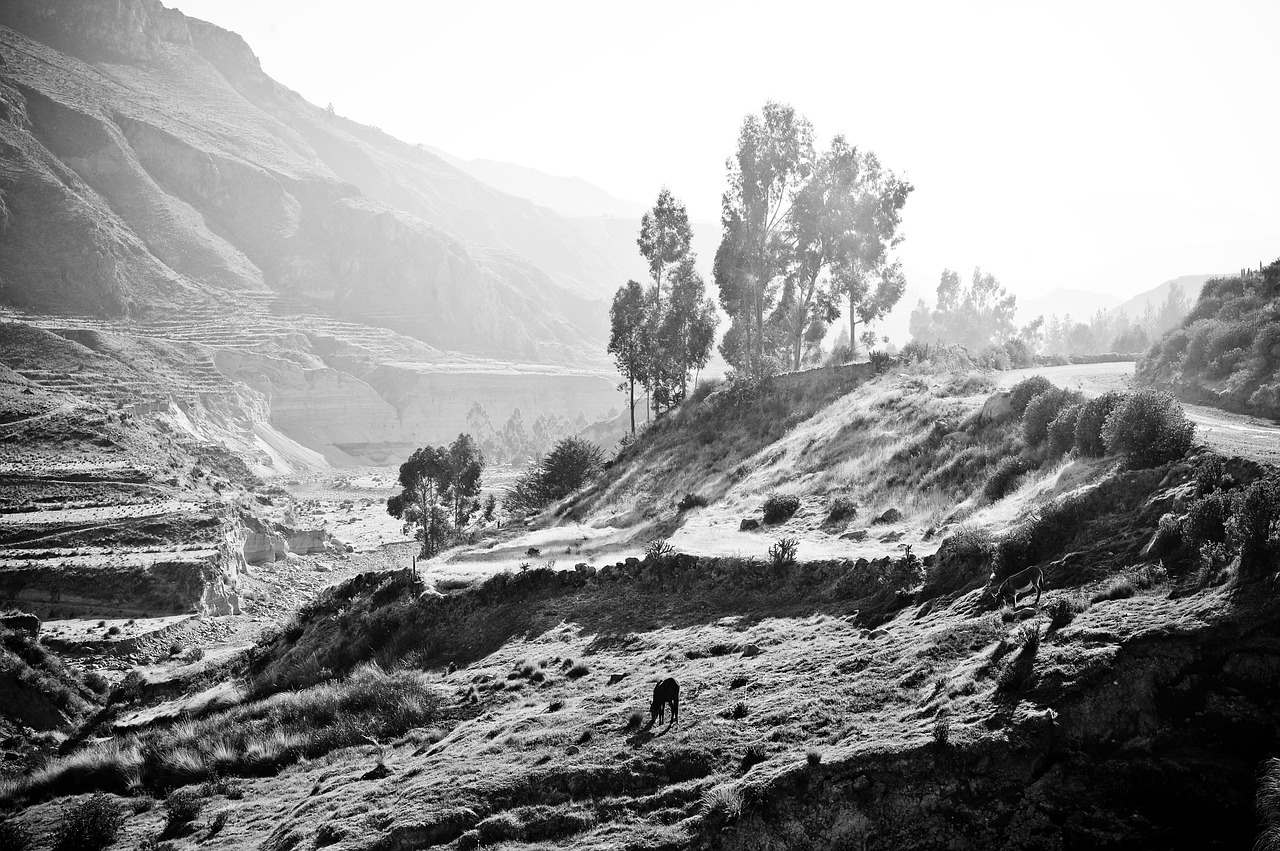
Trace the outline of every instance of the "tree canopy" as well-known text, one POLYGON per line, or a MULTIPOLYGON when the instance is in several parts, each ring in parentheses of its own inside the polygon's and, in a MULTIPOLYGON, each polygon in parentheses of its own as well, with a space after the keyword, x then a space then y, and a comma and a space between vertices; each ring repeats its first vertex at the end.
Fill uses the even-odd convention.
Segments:
POLYGON ((451 445, 419 448, 400 466, 398 480, 401 491, 387 499, 388 514, 403 521, 405 533, 411 533, 420 544, 420 557, 431 558, 440 552, 448 543, 454 530, 463 528, 476 510, 484 459, 469 434, 461 434, 451 445))

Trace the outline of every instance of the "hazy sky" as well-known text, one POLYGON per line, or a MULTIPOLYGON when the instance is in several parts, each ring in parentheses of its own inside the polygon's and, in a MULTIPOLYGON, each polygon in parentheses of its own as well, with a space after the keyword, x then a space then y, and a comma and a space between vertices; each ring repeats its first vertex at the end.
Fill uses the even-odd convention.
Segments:
POLYGON ((649 203, 665 182, 699 219, 717 220, 725 169, 743 116, 771 99, 789 102, 811 118, 822 142, 841 132, 915 183, 905 214, 904 264, 927 278, 910 284, 931 293, 941 267, 990 270, 1013 290, 1028 295, 1065 285, 1129 296, 1179 274, 1230 271, 1280 257, 1280 78, 1274 55, 1280 2, 932 3, 473 2, 447 4, 383 0, 164 0, 188 13, 243 34, 269 74, 318 104, 333 103, 339 113, 466 158, 503 159, 558 174, 580 176, 623 198, 649 203))

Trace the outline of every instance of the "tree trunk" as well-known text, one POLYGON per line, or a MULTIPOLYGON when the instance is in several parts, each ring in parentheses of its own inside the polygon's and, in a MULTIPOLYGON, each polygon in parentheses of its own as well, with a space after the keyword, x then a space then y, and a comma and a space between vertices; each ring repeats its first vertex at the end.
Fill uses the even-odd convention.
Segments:
POLYGON ((633 378, 629 378, 629 389, 630 405, 629 409, 630 413, 631 431, 632 436, 634 437, 636 432, 634 411, 635 399, 635 395, 634 391, 635 383, 633 378))
POLYGON ((764 294, 764 283, 762 275, 757 275, 754 283, 755 313, 757 335, 756 344, 756 373, 758 378, 763 378, 764 373, 763 358, 763 316, 764 294))

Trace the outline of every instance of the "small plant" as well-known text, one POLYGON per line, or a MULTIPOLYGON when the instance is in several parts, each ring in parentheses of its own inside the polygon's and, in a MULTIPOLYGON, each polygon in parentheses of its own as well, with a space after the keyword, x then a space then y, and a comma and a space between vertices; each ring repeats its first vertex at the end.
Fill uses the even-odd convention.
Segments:
POLYGON ((672 556, 675 552, 674 548, 664 540, 660 539, 655 539, 646 546, 645 555, 645 559, 648 560, 661 562, 672 556))
POLYGON ((1105 601, 1129 598, 1137 595, 1137 589, 1129 576, 1114 578, 1100 591, 1092 595, 1091 602, 1095 604, 1105 601))
POLYGON ((548 705, 547 712, 556 712, 562 709, 565 705, 563 700, 554 700, 548 705))
POLYGON ((55 851, 101 851, 113 843, 119 836, 125 817, 122 807, 106 794, 96 793, 89 800, 70 806, 64 810, 60 824, 56 831, 54 845, 55 851))
POLYGON ((577 679, 587 675, 590 673, 589 667, 582 663, 578 663, 569 668, 566 675, 572 679, 577 679))
POLYGON ((121 634, 121 628, 117 625, 113 625, 106 630, 106 636, 113 637, 121 634))
POLYGON ((765 523, 781 523, 795 515, 799 509, 800 503, 798 497, 788 494, 771 493, 767 496, 763 505, 763 518, 765 523))
POLYGON ((1089 604, 1080 594, 1072 597, 1057 597, 1049 601, 1045 606, 1045 610, 1049 618, 1049 630, 1057 630, 1063 628, 1073 621, 1077 615, 1088 609, 1089 604))
POLYGON ((776 568, 785 567, 795 564, 798 547, 798 541, 793 538, 782 538, 770 547, 768 553, 771 563, 776 568))
POLYGON ((199 815, 204 805, 204 800, 197 790, 192 788, 184 788, 173 791, 165 800, 166 820, 165 833, 174 834, 195 820, 199 815))
POLYGON ((745 702, 739 701, 730 709, 729 717, 735 720, 740 720, 749 714, 749 708, 745 702))
POLYGON ((816 767, 820 765, 822 761, 822 753, 815 749, 809 749, 806 754, 806 758, 807 764, 811 767, 816 767))
POLYGON ((705 497, 697 494, 690 493, 686 493, 679 502, 677 506, 677 511, 684 512, 696 508, 705 507, 708 503, 705 497))
POLYGON ((828 509, 827 522, 833 524, 842 522, 846 520, 855 518, 857 514, 857 506, 854 500, 846 496, 837 496, 830 501, 828 509))
POLYGON ((634 730, 640 727, 644 720, 643 715, 638 711, 633 711, 629 716, 627 720, 626 727, 627 730, 634 730))
POLYGON ((945 749, 950 745, 952 724, 950 714, 945 711, 940 711, 934 721, 932 733, 934 745, 940 749, 945 749))
POLYGON ((767 760, 767 756, 762 745, 756 744, 751 744, 745 751, 741 760, 741 769, 744 773, 750 770, 754 766, 767 760))
POLYGON ((110 686, 109 681, 100 673, 96 671, 92 671, 85 675, 84 680, 86 686, 99 695, 105 694, 109 690, 110 686))
POLYGON ((702 801, 704 809, 707 813, 719 816, 731 821, 740 818, 742 810, 742 795, 738 789, 729 785, 720 785, 704 791, 702 801))
POLYGON ((526 556, 531 557, 536 557, 542 554, 539 548, 530 546, 526 551, 526 556))
POLYGON ((229 817, 229 811, 224 809, 217 812, 210 821, 206 838, 212 837, 220 832, 225 826, 229 817))

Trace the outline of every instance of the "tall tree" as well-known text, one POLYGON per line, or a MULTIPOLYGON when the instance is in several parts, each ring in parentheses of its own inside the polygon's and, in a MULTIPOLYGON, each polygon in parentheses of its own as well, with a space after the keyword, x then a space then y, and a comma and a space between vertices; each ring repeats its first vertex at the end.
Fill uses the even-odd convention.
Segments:
POLYGON ((648 264, 654 284, 655 306, 661 309, 664 272, 678 263, 689 254, 692 234, 686 209, 683 203, 672 195, 668 188, 663 186, 653 207, 643 215, 637 243, 648 264))
POLYGON ((449 516, 441 504, 442 490, 441 483, 447 480, 447 451, 439 447, 424 447, 417 450, 400 466, 398 481, 402 490, 387 500, 388 513, 404 522, 405 533, 412 533, 421 546, 420 557, 429 559, 439 553, 449 538, 449 516))
MULTIPOLYGON (((958 274, 950 270, 943 271, 938 287, 935 307, 931 310, 921 301, 911 315, 909 328, 913 338, 923 342, 938 341, 962 345, 976 352, 988 345, 1001 343, 1017 334, 1013 319, 1016 309, 1016 297, 1008 293, 994 276, 975 267, 970 287, 963 287, 958 274)), ((1056 316, 1047 331, 1051 339, 1056 332, 1056 316)))
POLYGON ((718 318, 713 305, 705 295, 705 284, 695 265, 691 251, 671 272, 671 294, 668 305, 653 336, 654 362, 660 365, 653 389, 665 406, 670 407, 682 400, 686 394, 690 372, 705 365, 709 357, 718 318))
POLYGON ((734 318, 743 328, 749 362, 744 365, 760 377, 764 370, 764 318, 770 292, 777 277, 784 272, 787 246, 784 234, 795 195, 812 173, 815 158, 812 125, 791 106, 768 101, 759 115, 748 115, 741 126, 736 154, 729 162, 729 185, 722 199, 724 240, 738 257, 722 266, 727 273, 736 276, 731 289, 746 291, 750 304, 749 313, 734 318))
POLYGON ((635 385, 646 383, 648 354, 645 350, 646 305, 642 285, 631 279, 616 292, 610 309, 611 333, 608 352, 614 356, 616 366, 624 378, 629 390, 631 433, 635 435, 635 385))
POLYGON ((441 490, 443 499, 451 505, 454 527, 461 529, 471 518, 480 490, 480 482, 485 462, 482 454, 469 434, 459 434, 444 454, 445 467, 441 490))

